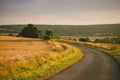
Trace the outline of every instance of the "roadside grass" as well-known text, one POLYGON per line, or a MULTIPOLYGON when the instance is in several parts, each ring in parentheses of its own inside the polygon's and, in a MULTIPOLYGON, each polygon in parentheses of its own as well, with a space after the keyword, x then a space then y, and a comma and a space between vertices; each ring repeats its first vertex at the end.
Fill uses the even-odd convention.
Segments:
POLYGON ((120 70, 120 44, 112 44, 104 43, 100 43, 86 42, 80 42, 68 40, 61 40, 64 41, 74 43, 84 46, 92 48, 97 49, 104 52, 114 58, 117 63, 118 63, 119 68, 120 70))
MULTIPOLYGON (((54 41, 44 42, 41 43, 41 40, 39 43, 38 41, 36 42, 32 41, 34 42, 12 42, 6 41, 4 42, 3 40, 2 44, 0 43, 1 46, 0 49, 3 52, 1 53, 0 54, 0 80, 46 80, 51 76, 74 63, 81 59, 83 56, 82 52, 77 48, 70 46, 66 44, 55 42, 54 41), (19 49, 20 47, 22 48, 19 51, 19 49), (10 46, 4 46, 8 44, 8 45, 10 46), (25 53, 20 53, 23 51, 25 53), (21 46, 24 45, 23 47, 22 47, 21 46), (11 45, 14 44, 13 46, 11 45), (42 45, 42 49, 41 47, 42 45), (39 50, 40 48, 40 52, 39 50), (8 52, 9 50, 9 54, 8 52), (18 54, 17 52, 18 50, 18 54), (32 47, 29 47, 30 46, 32 47)), ((14 39, 14 40, 18 41, 15 39, 14 39)))
POLYGON ((46 80, 51 76, 60 71, 63 69, 64 69, 77 61, 81 59, 79 58, 83 58, 81 57, 83 56, 81 51, 79 49, 73 48, 72 50, 68 51, 69 54, 68 55, 64 55, 64 57, 61 57, 55 60, 46 62, 45 64, 38 66, 33 67, 29 68, 31 67, 26 67, 24 72, 22 72, 18 74, 13 74, 5 79, 8 80, 12 79, 17 80, 46 80))

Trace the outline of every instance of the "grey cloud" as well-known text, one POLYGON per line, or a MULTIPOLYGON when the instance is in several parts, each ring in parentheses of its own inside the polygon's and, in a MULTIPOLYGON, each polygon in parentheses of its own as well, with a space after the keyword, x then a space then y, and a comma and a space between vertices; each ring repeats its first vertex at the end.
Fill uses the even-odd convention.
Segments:
POLYGON ((0 17, 4 18, 4 17, 8 18, 12 16, 17 18, 21 17, 22 18, 31 16, 35 16, 39 15, 38 16, 46 15, 53 16, 51 15, 59 16, 64 18, 64 17, 69 19, 71 18, 78 19, 78 21, 81 17, 82 16, 88 15, 88 17, 92 15, 92 16, 94 15, 99 16, 101 14, 105 12, 111 13, 116 11, 117 12, 115 13, 120 12, 120 0, 0 0, 0 17), (99 15, 98 14, 98 12, 100 12, 99 15))

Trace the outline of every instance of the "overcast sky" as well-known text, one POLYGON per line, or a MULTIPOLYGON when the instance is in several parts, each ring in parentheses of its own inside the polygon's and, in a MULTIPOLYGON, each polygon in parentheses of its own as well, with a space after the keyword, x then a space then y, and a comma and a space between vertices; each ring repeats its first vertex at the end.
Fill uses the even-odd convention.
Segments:
POLYGON ((0 0, 0 24, 26 24, 30 23, 35 24, 105 24, 120 23, 120 0, 0 0))

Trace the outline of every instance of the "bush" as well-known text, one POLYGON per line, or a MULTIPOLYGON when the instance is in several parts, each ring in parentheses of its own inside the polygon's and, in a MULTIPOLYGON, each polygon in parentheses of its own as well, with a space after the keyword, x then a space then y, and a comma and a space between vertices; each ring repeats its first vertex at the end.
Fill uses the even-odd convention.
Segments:
POLYGON ((89 38, 79 38, 79 41, 85 42, 89 41, 89 38))
POLYGON ((45 35, 43 38, 45 39, 43 40, 50 40, 51 39, 50 36, 45 35))
POLYGON ((98 43, 102 43, 102 40, 98 39, 97 38, 94 42, 98 43))
POLYGON ((77 41, 77 39, 73 39, 73 41, 77 41))
POLYGON ((45 39, 43 40, 49 40, 54 38, 54 32, 51 30, 46 30, 46 34, 43 38, 45 39))
POLYGON ((46 35, 50 37, 51 38, 53 38, 54 34, 55 33, 51 30, 46 30, 46 35))
POLYGON ((9 34, 7 35, 9 36, 15 36, 11 33, 9 34))

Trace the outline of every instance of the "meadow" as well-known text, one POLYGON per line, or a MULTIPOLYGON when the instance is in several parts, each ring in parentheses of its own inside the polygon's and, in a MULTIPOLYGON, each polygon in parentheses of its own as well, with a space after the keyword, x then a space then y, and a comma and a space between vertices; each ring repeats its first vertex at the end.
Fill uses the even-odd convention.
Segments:
POLYGON ((72 64, 81 59, 83 55, 81 51, 78 49, 69 45, 63 44, 64 43, 60 43, 53 41, 44 41, 39 39, 27 38, 10 37, 8 36, 0 36, 0 79, 9 80, 45 80, 47 79, 54 74, 67 67, 72 64))

